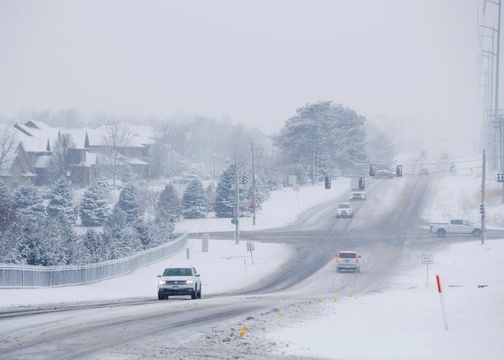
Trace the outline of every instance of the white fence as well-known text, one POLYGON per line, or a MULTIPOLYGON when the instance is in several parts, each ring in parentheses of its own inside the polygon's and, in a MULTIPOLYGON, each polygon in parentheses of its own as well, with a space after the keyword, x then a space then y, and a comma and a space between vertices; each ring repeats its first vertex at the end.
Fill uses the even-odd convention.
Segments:
POLYGON ((179 252, 187 247, 187 234, 185 234, 170 242, 125 258, 98 263, 80 266, 37 266, 0 264, 0 288, 28 288, 53 287, 84 284, 91 283, 127 274, 137 269, 167 258, 179 252))

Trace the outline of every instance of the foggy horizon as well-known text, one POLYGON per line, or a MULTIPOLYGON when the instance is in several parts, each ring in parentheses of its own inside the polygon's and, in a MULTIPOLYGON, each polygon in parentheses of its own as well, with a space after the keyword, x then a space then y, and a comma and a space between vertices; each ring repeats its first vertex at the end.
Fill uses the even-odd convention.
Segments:
POLYGON ((478 91, 478 1, 405 1, 395 0, 371 1, 271 1, 238 2, 234 1, 150 2, 126 1, 12 1, 0 0, 0 78, 3 85, 0 91, 0 115, 14 117, 21 112, 74 109, 88 122, 98 113, 121 117, 162 118, 202 116, 258 128, 265 132, 277 132, 297 109, 309 103, 328 100, 352 109, 369 119, 383 117, 420 124, 428 131, 434 126, 452 130, 455 126, 468 134, 482 131, 482 113, 478 91))

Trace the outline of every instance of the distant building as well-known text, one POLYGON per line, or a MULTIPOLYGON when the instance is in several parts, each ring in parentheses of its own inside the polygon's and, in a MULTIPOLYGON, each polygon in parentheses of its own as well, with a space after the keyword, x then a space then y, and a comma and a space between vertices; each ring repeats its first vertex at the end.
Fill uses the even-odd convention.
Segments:
POLYGON ((24 148, 22 143, 19 143, 13 156, 8 159, 3 165, 0 174, 0 178, 4 181, 6 185, 12 189, 16 189, 18 187, 27 183, 35 184, 36 176, 35 169, 30 160, 24 148))
MULTIPOLYGON (((50 128, 47 124, 37 121, 29 121, 23 124, 16 124, 11 127, 15 132, 19 145, 14 156, 0 173, 0 177, 14 189, 28 181, 37 185, 42 185, 51 183, 50 165, 53 152, 52 147, 61 134, 70 134, 77 146, 69 150, 70 168, 67 175, 74 185, 87 186, 92 183, 97 176, 112 177, 110 149, 104 145, 103 138, 106 126, 95 129, 86 128, 80 129, 50 128)), ((133 141, 129 146, 120 149, 120 170, 128 167, 141 179, 149 177, 150 148, 154 141, 154 129, 146 126, 131 126, 133 141)))

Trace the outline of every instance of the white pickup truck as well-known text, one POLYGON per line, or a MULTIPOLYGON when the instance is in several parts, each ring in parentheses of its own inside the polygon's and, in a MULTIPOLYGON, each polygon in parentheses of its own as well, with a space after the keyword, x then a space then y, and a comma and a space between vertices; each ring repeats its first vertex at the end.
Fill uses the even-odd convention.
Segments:
POLYGON ((475 224, 467 220, 459 219, 454 219, 446 223, 430 223, 430 232, 436 233, 438 237, 443 237, 447 234, 471 234, 476 237, 479 237, 481 234, 481 228, 475 224))

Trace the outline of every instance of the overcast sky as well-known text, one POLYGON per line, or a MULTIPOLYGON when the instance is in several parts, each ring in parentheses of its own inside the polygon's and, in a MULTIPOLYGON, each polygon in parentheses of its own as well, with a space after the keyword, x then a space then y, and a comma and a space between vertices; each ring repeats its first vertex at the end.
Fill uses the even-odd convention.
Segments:
POLYGON ((440 124, 480 124, 481 112, 478 107, 478 55, 477 36, 478 0, 316 0, 192 1, 74 0, 56 1, 0 0, 0 114, 12 117, 21 111, 75 109, 86 117, 98 113, 163 117, 201 115, 256 126, 267 132, 278 131, 297 108, 319 100, 331 100, 353 109, 365 117, 386 116, 440 124))

